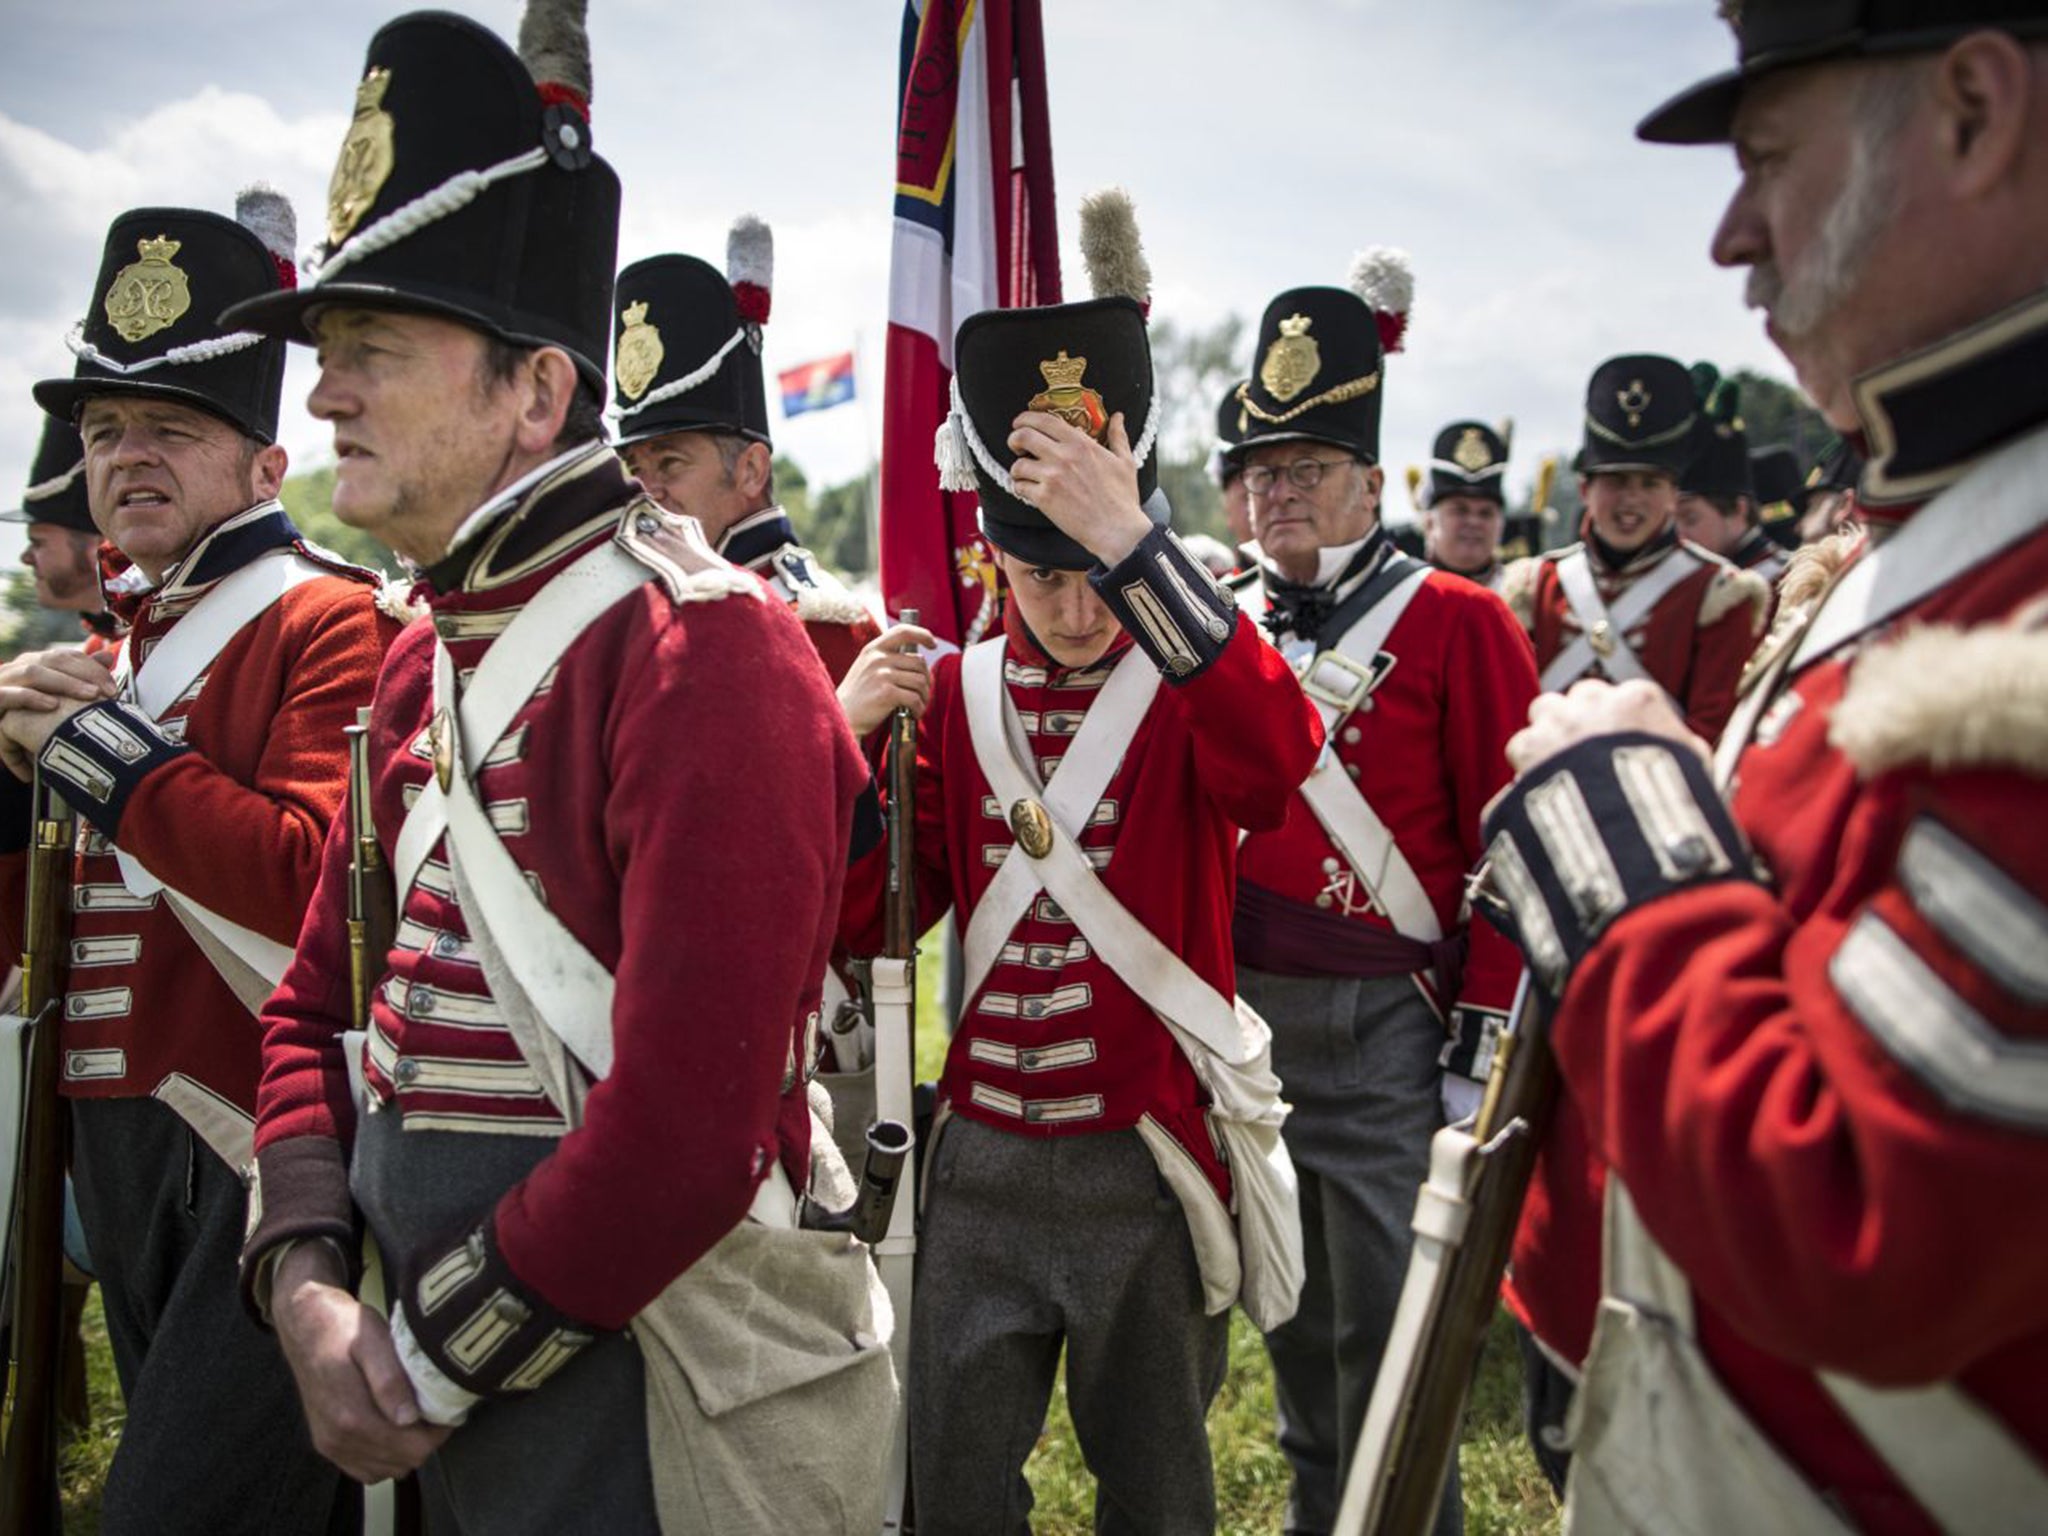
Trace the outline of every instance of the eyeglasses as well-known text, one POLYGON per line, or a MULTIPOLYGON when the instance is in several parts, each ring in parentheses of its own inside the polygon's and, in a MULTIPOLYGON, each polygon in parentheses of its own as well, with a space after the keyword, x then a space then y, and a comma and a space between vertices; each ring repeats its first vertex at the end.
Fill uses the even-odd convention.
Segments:
POLYGON ((1320 483, 1327 469, 1358 462, 1351 458, 1324 460, 1303 457, 1283 466, 1257 465, 1247 467, 1241 475, 1249 495, 1263 496, 1270 492, 1283 472, 1292 485, 1303 490, 1312 490, 1320 483))

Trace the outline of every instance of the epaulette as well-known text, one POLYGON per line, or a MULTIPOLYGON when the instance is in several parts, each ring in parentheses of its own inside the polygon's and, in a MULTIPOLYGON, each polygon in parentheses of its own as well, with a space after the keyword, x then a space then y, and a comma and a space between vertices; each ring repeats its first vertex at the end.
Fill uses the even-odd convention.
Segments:
POLYGON ((374 600, 377 610, 403 625, 428 616, 430 611, 429 606, 425 601, 414 596, 415 585, 398 579, 385 578, 379 581, 374 600))
POLYGON ((807 623, 853 625, 870 616, 868 609, 834 576, 817 563, 814 556, 800 546, 790 545, 774 552, 771 562, 792 602, 796 618, 807 623))
POLYGON ((1802 545, 1790 552, 1787 567, 1777 584, 1781 611, 1804 609, 1824 595, 1849 560, 1862 547, 1865 537, 1861 524, 1850 524, 1819 540, 1802 545))
POLYGON ((2048 634, 2042 613, 2034 612, 2026 620, 1967 628, 1931 624, 1911 628, 1892 641, 1866 648, 1852 666, 1843 696, 1829 718, 1829 742, 1849 758, 1865 780, 1898 768, 1920 764, 1938 771, 2001 767, 2048 779, 2048 634))
POLYGON ((355 563, 339 553, 302 536, 293 542, 296 552, 312 563, 335 574, 367 585, 380 586, 389 579, 384 571, 355 563))
POLYGON ((1698 628, 1710 627, 1746 603, 1752 606, 1750 626, 1752 635, 1761 635, 1770 613, 1771 585, 1755 573, 1735 566, 1721 557, 1703 552, 1713 567, 1713 574, 1702 597, 1697 617, 1698 628))
POLYGON ((622 510, 614 540, 626 553, 655 573, 676 604, 716 601, 732 595, 749 595, 764 601, 766 595, 759 581, 720 558, 704 538, 697 521, 666 512, 649 498, 638 497, 622 510))
POLYGON ((1535 594, 1540 570, 1544 561, 1552 559, 1555 552, 1547 552, 1543 555, 1516 559, 1504 566, 1496 591, 1521 626, 1533 633, 1535 626, 1535 594))

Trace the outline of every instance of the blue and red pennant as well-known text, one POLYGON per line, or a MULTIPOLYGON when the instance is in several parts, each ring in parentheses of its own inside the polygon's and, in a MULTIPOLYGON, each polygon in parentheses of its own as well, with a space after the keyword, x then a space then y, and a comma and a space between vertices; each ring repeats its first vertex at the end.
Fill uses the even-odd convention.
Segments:
POLYGON ((855 355, 850 351, 779 372, 778 381, 785 418, 842 404, 855 398, 855 355))

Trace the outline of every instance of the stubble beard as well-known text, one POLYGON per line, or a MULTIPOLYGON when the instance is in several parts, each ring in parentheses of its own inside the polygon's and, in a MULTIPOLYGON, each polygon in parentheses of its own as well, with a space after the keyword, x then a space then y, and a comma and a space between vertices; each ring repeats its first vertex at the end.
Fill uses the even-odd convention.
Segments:
POLYGON ((1864 270, 1871 248, 1896 211, 1899 178, 1888 161, 1888 146, 1861 135, 1852 143, 1848 176, 1823 219, 1812 250, 1798 270, 1784 275, 1775 262, 1762 262, 1751 269, 1744 294, 1747 306, 1766 310, 1781 342, 1794 343, 1812 336, 1848 300, 1864 270))

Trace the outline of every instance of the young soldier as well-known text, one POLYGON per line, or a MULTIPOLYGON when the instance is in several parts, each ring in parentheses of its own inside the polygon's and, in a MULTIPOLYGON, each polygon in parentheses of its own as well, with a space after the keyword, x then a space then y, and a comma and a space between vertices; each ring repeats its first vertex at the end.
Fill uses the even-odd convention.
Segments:
MULTIPOLYGON (((283 1360, 233 1297, 260 1067, 253 1014, 284 970, 347 779, 344 727, 369 699, 383 651, 398 626, 375 611, 376 579, 304 545, 276 498, 287 456, 276 440, 284 347, 215 320, 231 302, 288 288, 293 276, 291 210, 271 194, 245 196, 238 211, 270 237, 208 212, 150 207, 122 215, 111 227, 72 377, 35 385, 37 403, 82 430, 87 492, 96 526, 149 581, 116 675, 103 657, 52 651, 0 667, 0 754, 23 777, 32 756, 84 823, 74 894, 62 1080, 72 1111, 72 1172, 128 1415, 106 1486, 102 1529, 121 1532, 327 1532, 330 1519, 353 1520, 354 1492, 311 1450, 283 1360)), ((29 823, 25 787, 10 776, 0 826, 18 851, 29 823)), ((4 931, 20 933, 20 855, 8 856, 4 931)))
POLYGON ((790 519, 774 501, 772 444, 761 357, 762 335, 771 307, 772 239, 768 225, 749 215, 736 222, 729 237, 725 275, 695 257, 664 254, 632 264, 618 274, 614 412, 619 424, 618 448, 648 493, 666 510, 695 518, 719 555, 762 576, 801 619, 835 685, 842 683, 858 652, 879 633, 875 621, 862 604, 798 542, 790 519))
MULTIPOLYGON (((1227 1209, 1257 1205, 1259 1167, 1236 1115, 1279 1116, 1259 1027, 1235 1023, 1228 926, 1236 829, 1277 825, 1318 744, 1313 719, 1286 668, 1168 529, 1152 456, 1154 387, 1142 308, 1126 296, 1048 308, 980 313, 960 326, 948 486, 979 480, 984 527, 1011 587, 1002 635, 938 663, 918 734, 917 881, 921 923, 953 907, 966 935, 966 1000, 948 1056, 927 1170, 909 1390, 918 1529, 927 1536, 976 1536, 1024 1529, 1031 1503, 1021 1469, 1041 1426, 1064 1343, 1070 1403, 1106 1530, 1210 1531, 1216 1515, 1203 1416, 1224 1375, 1228 1309, 1244 1278, 1248 1306, 1270 1302, 1261 1247, 1236 1242, 1227 1209)), ((851 875, 848 936, 857 952, 874 948, 886 861, 877 853, 851 875)))
POLYGON ((268 1307, 321 1449, 356 1478, 383 1478, 420 1463, 431 1532, 873 1530, 880 1522, 880 1457, 895 1396, 871 1262, 852 1238, 796 1230, 813 1140, 805 1059, 863 768, 795 616, 635 488, 601 433, 619 184, 590 146, 588 61, 577 22, 536 8, 521 27, 534 71, 482 27, 439 12, 400 17, 374 37, 330 203, 330 247, 309 291, 237 312, 246 323, 317 342, 322 371, 309 408, 336 429, 336 513, 422 566, 429 617, 401 637, 381 678, 368 739, 374 833, 399 889, 395 942, 373 964, 374 998, 361 1060, 369 1113, 349 1104, 349 836, 333 837, 295 965, 267 1010, 259 1154, 263 1201, 242 1270, 251 1300, 268 1307), (389 1328, 351 1294, 357 1211, 379 1244, 393 1295, 389 1328), (466 202, 435 195, 459 176, 519 165, 466 202), (773 1301, 773 1346, 748 1319, 773 1301))
MULTIPOLYGON (((1753 458, 1738 411, 1739 389, 1735 382, 1714 378, 1703 403, 1701 448, 1681 476, 1674 523, 1682 539, 1742 569, 1756 571, 1768 585, 1783 569, 1782 553, 1762 531, 1753 458), (1775 556, 1767 569, 1764 560, 1775 556)), ((1702 385, 1700 374, 1711 365, 1695 365, 1696 386, 1702 385)))
MULTIPOLYGON (((1545 1328, 1587 1366, 1566 1525, 1573 1531, 1994 1532, 2031 1530, 2048 1504, 2048 1249, 2048 1093, 2039 1070, 2048 1020, 2048 826, 2042 821, 2048 442, 2048 23, 2038 8, 1974 2, 1876 11, 1847 31, 1809 6, 1756 3, 1744 8, 1739 68, 1681 94, 1637 130, 1652 142, 1733 142, 1744 174, 1713 241, 1717 262, 1749 269, 1751 298, 1829 423, 1871 450, 1862 506, 1874 535, 1810 614, 1778 636, 1714 760, 1655 690, 1590 684, 1539 702, 1511 750, 1522 779, 1489 820, 1491 867, 1541 984, 1556 999, 1549 1040, 1565 1082, 1552 1135, 1592 1149, 1608 1173, 1606 1209, 1518 1239, 1514 1276, 1545 1328), (1586 1283, 1605 1243, 1605 1294, 1596 1311, 1586 1283)), ((1540 1211, 1583 1195, 1569 1179, 1540 1211)))
POLYGON ((1584 676, 1655 682, 1676 702, 1695 731, 1712 740, 1733 710, 1737 681, 1762 629, 1770 595, 1764 581, 1682 541, 1674 525, 1679 482, 1701 443, 1700 406, 1690 373, 1668 357, 1623 355, 1599 365, 1588 384, 1584 443, 1576 462, 1586 511, 1585 543, 1509 565, 1500 591, 1533 638, 1543 688, 1557 693, 1584 676))
MULTIPOLYGON (((1297 1316, 1269 1334, 1283 1447, 1293 1474, 1289 1530, 1329 1531, 1391 1323, 1408 1255, 1410 1218, 1435 1129, 1473 1108, 1520 970, 1510 945, 1464 911, 1464 878, 1478 860, 1480 808, 1507 780, 1504 746, 1537 691, 1530 647, 1498 596, 1392 550, 1380 518, 1379 426, 1388 358, 1382 344, 1383 290, 1312 287, 1279 294, 1261 320, 1255 373, 1241 393, 1249 424, 1239 448, 1264 564, 1239 589, 1293 665, 1324 723, 1330 745, 1283 825, 1258 829, 1242 844, 1234 934, 1240 991, 1273 1025, 1274 1061, 1293 1109, 1284 1134, 1299 1172, 1308 1279, 1297 1316)), ((1453 1479, 1437 1529, 1459 1529, 1459 1499, 1453 1479)))
POLYGON ((1436 437, 1424 484, 1422 516, 1426 559, 1434 566, 1497 591, 1503 568, 1499 552, 1505 521, 1504 481, 1509 446, 1496 430, 1478 421, 1459 421, 1448 426, 1436 437))
POLYGON ((1797 454, 1790 448, 1782 446, 1753 450, 1750 455, 1750 475, 1757 505, 1757 526, 1739 538, 1726 557, 1743 569, 1753 570, 1774 586, 1784 572, 1789 551, 1797 545, 1797 527, 1806 510, 1808 492, 1797 454))

